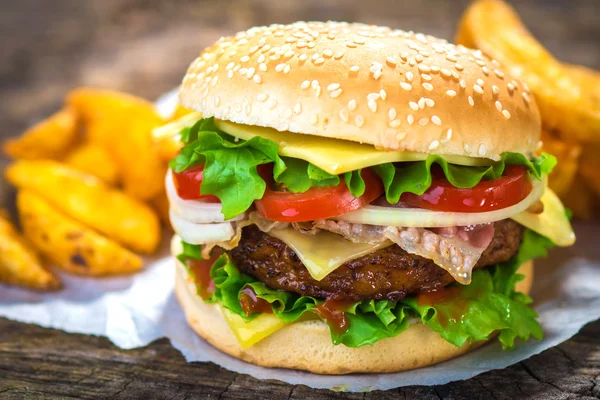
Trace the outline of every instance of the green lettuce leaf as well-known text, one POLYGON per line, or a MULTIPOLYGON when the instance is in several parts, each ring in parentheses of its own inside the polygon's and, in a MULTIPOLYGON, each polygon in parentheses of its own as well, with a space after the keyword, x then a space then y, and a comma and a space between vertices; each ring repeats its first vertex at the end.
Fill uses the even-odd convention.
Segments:
MULTIPOLYGON (((200 194, 213 194, 221 200, 224 217, 228 219, 245 212, 255 200, 262 198, 267 185, 256 169, 259 165, 273 163, 273 177, 275 182, 294 193, 302 193, 313 187, 337 186, 342 176, 353 197, 359 197, 365 192, 365 183, 359 170, 347 172, 340 176, 332 175, 314 165, 303 160, 279 156, 277 143, 257 136, 247 141, 234 138, 217 129, 212 118, 200 119, 194 126, 182 130, 181 135, 184 146, 179 155, 170 162, 170 167, 176 172, 181 172, 201 164, 205 164, 200 194)), ((473 167, 450 164, 440 155, 430 155, 426 160, 415 162, 377 165, 372 167, 383 181, 387 202, 397 203, 403 193, 408 192, 422 195, 432 183, 431 167, 434 163, 440 166, 449 182, 457 188, 471 188, 482 180, 488 180, 501 177, 506 165, 521 165, 526 166, 532 176, 538 179, 550 173, 556 162, 556 158, 545 153, 531 161, 520 153, 505 153, 501 160, 487 167, 473 167)))
POLYGON ((462 166, 448 163, 441 155, 429 155, 426 160, 416 162, 395 164, 390 163, 374 166, 373 169, 383 181, 387 201, 393 204, 398 202, 402 194, 406 192, 422 195, 430 186, 432 182, 431 167, 435 163, 440 166, 449 182, 454 186, 460 188, 472 188, 482 180, 489 180, 496 179, 502 176, 506 165, 521 165, 526 167, 531 175, 537 179, 541 179, 543 175, 548 175, 556 164, 556 157, 545 153, 530 162, 522 153, 505 153, 500 161, 486 167, 462 166))
MULTIPOLYGON (((459 347, 468 342, 487 340, 496 331, 500 332, 498 338, 504 348, 512 348, 517 338, 523 341, 533 338, 540 339, 544 335, 536 319, 537 313, 527 305, 532 301, 524 293, 515 292, 515 284, 524 277, 516 272, 519 266, 530 259, 546 255, 546 249, 553 246, 553 242, 527 229, 517 254, 506 262, 472 272, 472 284, 464 286, 455 282, 451 287, 452 295, 446 300, 432 304, 420 302, 418 296, 408 297, 400 301, 378 300, 366 300, 352 304, 345 313, 350 326, 346 332, 338 333, 331 330, 332 343, 352 347, 358 347, 397 335, 408 328, 411 318, 417 318, 437 332, 447 341, 459 347)), ((307 314, 312 318, 318 318, 313 309, 324 301, 311 297, 271 289, 255 279, 240 272, 226 255, 222 255, 211 268, 211 276, 215 283, 215 290, 209 302, 218 302, 248 322, 260 314, 245 315, 239 301, 241 289, 251 286, 257 296, 271 304, 274 315, 286 322, 295 322, 307 314)), ((187 254, 199 254, 198 251, 187 250, 187 254)))

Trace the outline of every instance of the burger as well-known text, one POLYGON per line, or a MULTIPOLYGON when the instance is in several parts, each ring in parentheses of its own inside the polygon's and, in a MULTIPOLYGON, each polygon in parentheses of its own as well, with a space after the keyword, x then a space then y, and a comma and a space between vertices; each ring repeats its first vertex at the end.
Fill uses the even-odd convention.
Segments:
POLYGON ((509 350, 519 341, 542 338, 543 333, 528 295, 533 279, 532 259, 545 255, 548 247, 571 245, 575 240, 565 208, 545 183, 557 159, 540 151, 540 117, 535 99, 525 83, 512 78, 499 63, 481 53, 427 35, 365 24, 338 22, 301 22, 255 28, 218 40, 191 63, 179 90, 179 101, 186 114, 159 132, 182 143, 165 179, 175 236, 171 248, 177 263, 175 291, 191 327, 213 346, 235 357, 262 366, 298 369, 325 374, 402 371, 422 367, 455 357, 493 339, 509 350))

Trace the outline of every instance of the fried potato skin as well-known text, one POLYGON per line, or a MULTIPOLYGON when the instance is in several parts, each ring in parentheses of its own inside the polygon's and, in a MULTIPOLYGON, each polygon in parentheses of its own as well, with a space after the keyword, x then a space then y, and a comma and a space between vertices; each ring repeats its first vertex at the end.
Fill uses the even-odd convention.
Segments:
POLYGON ((30 128, 20 136, 16 138, 9 139, 3 143, 2 149, 4 153, 13 158, 28 159, 58 159, 68 152, 76 140, 78 129, 78 119, 74 108, 66 107, 58 112, 30 128))
POLYGON ((553 57, 530 33, 512 7, 500 0, 477 0, 470 5, 463 15, 455 39, 457 43, 480 50, 487 55, 503 64, 515 76, 526 82, 534 94, 541 112, 544 128, 559 132, 568 141, 572 141, 600 143, 600 104, 598 93, 600 82, 600 74, 580 67, 576 68, 562 63, 553 57))
POLYGON ((123 184, 125 192, 140 200, 148 200, 157 195, 162 189, 162 178, 164 171, 161 160, 151 134, 153 129, 166 123, 156 112, 153 104, 143 99, 127 94, 115 91, 86 88, 82 88, 71 92, 66 102, 78 111, 88 129, 88 137, 90 142, 103 147, 109 151, 118 165, 123 177, 123 184))
POLYGON ((25 235, 39 250, 50 261, 57 266, 71 273, 88 276, 101 276, 126 274, 138 271, 142 268, 143 262, 140 257, 116 243, 55 210, 51 205, 39 196, 31 192, 25 190, 18 193, 17 205, 25 235))
POLYGON ((6 212, 0 210, 0 282, 11 285, 15 285, 34 290, 47 291, 59 289, 61 285, 59 278, 43 266, 36 252, 32 249, 30 244, 22 237, 19 234, 8 218, 6 212))
POLYGON ((40 196, 59 211, 81 223, 134 250, 143 253, 151 253, 157 248, 160 238, 160 226, 158 218, 152 209, 146 204, 110 187, 95 177, 50 160, 17 160, 5 170, 5 176, 9 182, 21 189, 28 190, 40 196))
POLYGON ((69 153, 65 159, 66 164, 78 170, 95 176, 110 185, 115 186, 119 183, 120 177, 120 172, 118 166, 109 153, 103 147, 95 145, 91 143, 84 143, 69 153))

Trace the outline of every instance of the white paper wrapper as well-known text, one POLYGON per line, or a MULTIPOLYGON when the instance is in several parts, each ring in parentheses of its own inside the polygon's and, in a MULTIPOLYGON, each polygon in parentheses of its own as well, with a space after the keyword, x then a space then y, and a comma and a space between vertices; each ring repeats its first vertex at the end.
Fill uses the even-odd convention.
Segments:
POLYGON ((600 234, 600 224, 580 224, 576 226, 578 241, 573 248, 551 250, 550 258, 536 262, 536 274, 532 294, 546 337, 542 340, 519 344, 514 350, 506 352, 495 341, 461 357, 438 365, 413 371, 391 374, 360 374, 340 376, 325 376, 289 370, 263 368, 240 361, 218 351, 196 335, 189 327, 173 293, 174 275, 174 261, 168 256, 167 239, 158 258, 148 261, 145 271, 132 277, 96 280, 60 274, 66 288, 62 291, 54 294, 41 294, 0 285, 0 315, 11 319, 72 332, 105 336, 118 346, 125 349, 144 346, 159 338, 168 337, 174 346, 182 352, 188 361, 211 361, 233 371, 248 374, 261 379, 276 379, 293 384, 302 384, 312 387, 352 391, 381 390, 410 385, 436 385, 469 378, 490 370, 504 368, 525 359, 572 337, 587 323, 600 318, 600 247, 597 239, 600 234))

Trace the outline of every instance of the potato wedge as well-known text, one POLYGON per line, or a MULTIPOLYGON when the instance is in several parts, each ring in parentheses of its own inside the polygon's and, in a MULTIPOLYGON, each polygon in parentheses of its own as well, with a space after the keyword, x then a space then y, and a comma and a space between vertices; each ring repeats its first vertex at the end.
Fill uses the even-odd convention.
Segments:
POLYGON ((84 143, 76 148, 68 154, 64 161, 68 165, 78 170, 95 176, 110 185, 116 186, 119 181, 119 169, 116 163, 106 149, 100 146, 90 143, 84 143))
POLYGON ((513 9, 505 2, 498 0, 478 0, 471 4, 461 19, 455 41, 466 46, 480 49, 487 55, 501 62, 513 75, 525 81, 535 95, 542 117, 544 127, 568 135, 567 140, 600 143, 600 103, 597 96, 600 79, 592 74, 579 74, 573 75, 571 67, 563 64, 554 58, 529 32, 513 9))
POLYGON ((35 125, 23 133, 21 136, 5 141, 2 147, 4 153, 13 158, 28 159, 56 159, 61 157, 69 150, 76 140, 77 134, 77 115, 73 108, 67 107, 35 125))
POLYGON ((158 195, 149 202, 153 207, 159 216, 164 226, 172 230, 169 214, 169 202, 165 190, 158 195))
POLYGON ((578 167, 578 162, 581 152, 581 146, 577 143, 567 143, 554 135, 546 131, 542 131, 542 138, 543 146, 542 150, 551 154, 557 157, 558 162, 552 173, 549 177, 549 185, 554 192, 560 197, 564 196, 568 191, 573 183, 578 167))
POLYGON ((143 264, 141 257, 122 247, 117 243, 101 235, 59 212, 41 197, 31 192, 25 190, 18 193, 17 205, 25 236, 32 242, 47 259, 57 266, 71 273, 88 276, 102 276, 132 273, 141 269, 143 264))
POLYGON ((160 238, 160 227, 158 218, 152 209, 144 203, 110 187, 95 177, 76 170, 54 161, 46 160, 17 160, 5 170, 6 179, 18 188, 32 191, 46 200, 54 207, 68 216, 104 234, 110 238, 138 252, 151 253, 156 249, 160 238))
POLYGON ((165 172, 153 140, 151 133, 154 128, 161 125, 165 122, 156 112, 152 103, 128 94, 113 91, 84 88, 73 91, 68 97, 68 103, 82 115, 88 129, 88 135, 91 142, 102 146, 109 151, 117 163, 122 174, 124 188, 127 193, 139 199, 146 200, 150 199, 159 193, 162 188, 162 177, 165 172))
POLYGON ((11 285, 15 285, 30 289, 41 290, 55 290, 61 288, 61 283, 58 277, 42 265, 38 256, 29 243, 22 237, 18 233, 7 217, 7 213, 0 209, 0 282, 11 285))

